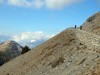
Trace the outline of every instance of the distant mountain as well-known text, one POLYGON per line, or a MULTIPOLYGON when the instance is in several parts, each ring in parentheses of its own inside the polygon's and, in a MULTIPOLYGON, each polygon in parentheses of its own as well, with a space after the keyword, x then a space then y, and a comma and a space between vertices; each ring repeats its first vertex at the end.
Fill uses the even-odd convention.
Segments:
POLYGON ((13 41, 7 41, 0 44, 0 63, 1 61, 5 63, 14 58, 20 55, 22 50, 22 48, 17 42, 13 41))
POLYGON ((100 75, 100 36, 97 35, 99 34, 95 32, 99 31, 100 21, 100 14, 98 13, 91 17, 84 23, 82 27, 83 27, 82 30, 73 28, 64 30, 64 31, 50 39, 38 46, 34 48, 30 51, 18 57, 13 60, 12 60, 0 67, 0 75, 100 75))

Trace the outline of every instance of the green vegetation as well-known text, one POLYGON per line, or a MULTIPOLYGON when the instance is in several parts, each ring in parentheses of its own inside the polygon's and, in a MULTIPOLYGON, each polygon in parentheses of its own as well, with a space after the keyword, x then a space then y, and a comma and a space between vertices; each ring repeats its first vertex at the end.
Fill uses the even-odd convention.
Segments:
POLYGON ((22 48, 22 50, 21 54, 23 54, 29 51, 31 49, 27 46, 26 46, 22 48))

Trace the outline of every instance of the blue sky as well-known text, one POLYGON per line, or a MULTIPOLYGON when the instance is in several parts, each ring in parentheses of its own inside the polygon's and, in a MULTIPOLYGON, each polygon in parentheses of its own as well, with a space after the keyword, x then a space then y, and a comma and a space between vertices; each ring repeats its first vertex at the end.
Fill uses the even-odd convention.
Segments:
MULTIPOLYGON (((34 36, 34 33, 39 31, 46 36, 47 34, 48 36, 56 34, 69 27, 74 27, 72 26, 77 25, 79 26, 83 24, 89 16, 90 16, 99 11, 100 11, 100 1, 98 0, 50 0, 52 1, 48 0, 1 0, 0 5, 0 34, 9 35, 18 35, 18 36, 20 39, 19 35, 21 36, 22 33, 26 33, 25 34, 28 32, 33 33, 34 36)), ((2 39, 1 37, 0 39, 2 39)))

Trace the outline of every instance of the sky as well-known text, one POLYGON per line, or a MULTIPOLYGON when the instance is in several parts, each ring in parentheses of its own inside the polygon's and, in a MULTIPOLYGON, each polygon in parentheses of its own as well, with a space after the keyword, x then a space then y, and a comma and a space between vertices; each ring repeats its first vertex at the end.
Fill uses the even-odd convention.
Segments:
POLYGON ((83 24, 86 20, 89 17, 99 11, 100 11, 100 0, 0 0, 0 42, 2 42, 8 40, 13 40, 21 44, 22 45, 32 44, 30 43, 39 44, 37 43, 42 42, 52 37, 58 33, 62 31, 67 28, 72 27, 76 26, 75 25, 79 26, 83 24))

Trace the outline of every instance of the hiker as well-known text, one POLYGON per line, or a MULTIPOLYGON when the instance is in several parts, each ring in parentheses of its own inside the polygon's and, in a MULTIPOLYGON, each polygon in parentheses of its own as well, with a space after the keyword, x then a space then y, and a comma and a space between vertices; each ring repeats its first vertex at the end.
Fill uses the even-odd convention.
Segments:
POLYGON ((82 26, 80 26, 80 30, 82 30, 82 26))
POLYGON ((77 26, 75 24, 75 30, 77 26))

